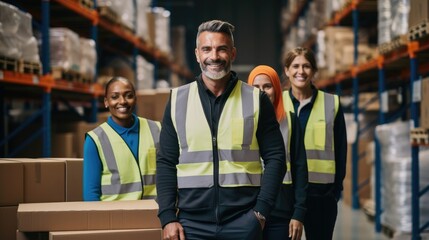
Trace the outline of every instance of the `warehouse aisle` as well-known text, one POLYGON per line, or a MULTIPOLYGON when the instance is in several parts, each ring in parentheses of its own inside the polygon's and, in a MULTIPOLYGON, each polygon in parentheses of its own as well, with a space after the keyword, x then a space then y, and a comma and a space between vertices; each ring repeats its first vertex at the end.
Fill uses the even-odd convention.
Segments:
POLYGON ((375 233, 375 227, 374 222, 369 221, 365 213, 360 209, 354 210, 348 205, 344 204, 340 200, 338 207, 339 211, 334 234, 334 239, 337 240, 385 240, 390 239, 385 234, 381 233, 375 233))
MULTIPOLYGON (((350 206, 345 204, 341 200, 338 206, 338 210, 339 210, 336 224, 334 234, 334 240, 392 240, 382 233, 376 234, 375 229, 374 223, 370 221, 362 210, 352 210, 350 206)), ((302 238, 305 239, 305 237, 302 238)))

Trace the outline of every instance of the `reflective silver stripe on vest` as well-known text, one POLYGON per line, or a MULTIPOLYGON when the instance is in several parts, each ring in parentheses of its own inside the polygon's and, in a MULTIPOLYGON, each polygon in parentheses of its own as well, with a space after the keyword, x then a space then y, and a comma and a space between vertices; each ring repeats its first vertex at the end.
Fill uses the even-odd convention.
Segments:
MULTIPOLYGON (((241 84, 241 92, 243 115, 244 119, 243 132, 244 134, 243 139, 242 150, 219 150, 219 156, 221 160, 227 160, 231 161, 233 158, 235 162, 243 161, 249 161, 249 159, 255 159, 259 161, 259 150, 250 150, 250 146, 253 138, 254 122, 253 114, 254 110, 253 100, 253 88, 245 88, 245 84, 241 84)), ((190 84, 177 88, 176 105, 176 112, 175 117, 177 133, 181 147, 181 153, 179 159, 179 164, 194 163, 213 162, 213 150, 207 151, 189 152, 186 134, 186 122, 189 92, 190 88, 190 84)), ((226 184, 231 185, 242 184, 247 185, 260 184, 261 174, 256 175, 241 173, 233 173, 219 176, 219 181, 222 186, 226 184)), ((177 179, 179 188, 209 187, 213 185, 213 175, 209 175, 207 176, 182 176, 177 179)))
POLYGON ((194 176, 182 177, 178 177, 177 180, 179 188, 187 188, 204 187, 208 187, 213 185, 213 175, 205 175, 203 176, 194 176))
POLYGON ((326 173, 313 172, 309 172, 309 182, 324 183, 334 183, 335 179, 335 175, 334 174, 326 173))
MULTIPOLYGON (((285 149, 286 151, 286 163, 290 162, 290 152, 288 147, 289 145, 289 125, 287 115, 280 123, 280 128, 284 142, 285 149)), ((286 171, 283 181, 284 182, 292 183, 291 169, 288 168, 286 171)))
POLYGON ((101 185, 103 195, 123 194, 131 192, 142 191, 142 187, 140 182, 134 183, 121 184, 120 176, 118 170, 115 157, 113 151, 113 149, 105 131, 101 127, 97 127, 93 132, 99 137, 100 141, 107 166, 112 175, 111 180, 111 185, 101 185))
POLYGON ((177 91, 176 109, 176 114, 175 118, 177 129, 177 133, 181 147, 183 153, 183 150, 188 151, 188 145, 186 136, 186 115, 188 104, 188 99, 190 87, 189 83, 183 87, 180 87, 177 91), (183 104, 177 104, 178 103, 180 103, 183 102, 183 104), (183 114, 178 114, 178 113, 182 113, 183 114))
POLYGON ((153 139, 155 148, 158 149, 159 145, 160 128, 158 126, 155 122, 151 120, 147 120, 148 124, 151 134, 151 135, 153 139))
MULTIPOLYGON (((325 122, 327 123, 326 128, 327 130, 325 136, 326 134, 325 145, 325 150, 328 151, 332 152, 333 146, 333 131, 327 131, 333 129, 334 120, 335 112, 335 99, 334 95, 328 94, 324 94, 325 100, 324 98, 325 106, 325 122)), ((330 158, 333 159, 335 158, 330 158)))
MULTIPOLYGON (((158 149, 159 149, 159 141, 160 129, 156 123, 157 122, 155 122, 151 120, 147 120, 149 128, 151 132, 151 135, 153 139, 155 148, 158 149)), ((156 180, 155 174, 153 175, 143 175, 143 184, 146 185, 153 185, 156 183, 155 178, 156 180)))
POLYGON ((253 183, 259 183, 260 185, 261 179, 261 175, 259 174, 239 173, 235 173, 233 174, 219 174, 219 180, 222 184, 223 185, 237 185, 237 184, 241 185, 245 185, 254 186, 253 183))
POLYGON ((142 176, 144 184, 145 185, 154 185, 156 182, 156 175, 154 174, 152 175, 144 175, 142 176))
POLYGON ((241 86, 242 108, 242 113, 244 118, 243 131, 243 141, 242 148, 243 150, 247 150, 249 149, 252 142, 254 127, 254 120, 253 116, 254 108, 253 89, 247 88, 245 88, 246 84, 242 84, 241 86), (248 91, 246 95, 245 93, 246 89, 248 91))
POLYGON ((331 148, 328 153, 328 150, 324 151, 325 150, 306 150, 307 158, 310 159, 330 160, 333 160, 335 157, 335 155, 331 148))

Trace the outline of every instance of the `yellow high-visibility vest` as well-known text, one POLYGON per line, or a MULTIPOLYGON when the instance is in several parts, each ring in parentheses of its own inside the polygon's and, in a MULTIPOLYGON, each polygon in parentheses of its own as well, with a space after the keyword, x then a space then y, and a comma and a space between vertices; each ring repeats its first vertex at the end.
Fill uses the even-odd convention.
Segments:
POLYGON ((259 90, 242 82, 238 81, 227 100, 219 119, 217 136, 213 136, 205 115, 198 91, 197 81, 172 90, 171 97, 171 117, 178 136, 180 151, 179 163, 177 167, 178 188, 211 188, 214 184, 214 160, 213 151, 217 150, 219 158, 219 185, 223 187, 256 186, 260 186, 261 182, 262 166, 260 160, 259 148, 256 136, 259 114, 259 90))
MULTIPOLYGON (((309 117, 305 131, 304 142, 306 150, 308 170, 309 175, 308 178, 310 183, 322 183, 326 184, 335 182, 335 169, 334 122, 339 106, 339 97, 319 90, 309 117)), ((284 104, 285 108, 294 111, 294 107, 288 91, 284 91, 283 94, 284 104)))
POLYGON ((159 145, 159 135, 161 126, 159 122, 146 119, 139 117, 139 132, 138 163, 132 152, 126 143, 116 131, 105 122, 87 134, 95 141, 103 167, 101 179, 101 201, 127 200, 152 199, 156 198, 155 174, 156 172, 156 150, 159 145))

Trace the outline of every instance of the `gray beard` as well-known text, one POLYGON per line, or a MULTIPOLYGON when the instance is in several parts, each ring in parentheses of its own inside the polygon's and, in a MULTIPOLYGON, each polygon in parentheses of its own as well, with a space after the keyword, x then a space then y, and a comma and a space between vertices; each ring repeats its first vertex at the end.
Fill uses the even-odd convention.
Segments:
POLYGON ((230 71, 231 65, 228 67, 219 72, 211 72, 207 70, 208 69, 204 67, 203 64, 200 64, 200 68, 203 74, 209 78, 213 80, 217 80, 221 79, 227 75, 230 71))

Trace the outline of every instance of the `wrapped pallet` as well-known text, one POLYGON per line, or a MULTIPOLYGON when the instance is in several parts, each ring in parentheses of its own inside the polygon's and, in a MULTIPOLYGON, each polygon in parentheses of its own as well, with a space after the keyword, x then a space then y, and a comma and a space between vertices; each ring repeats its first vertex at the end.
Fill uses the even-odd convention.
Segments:
POLYGON ((67 28, 50 28, 50 55, 51 67, 55 68, 59 68, 63 70, 70 70, 79 71, 80 59, 80 47, 79 36, 74 32, 67 28))
POLYGON ((32 21, 32 16, 29 14, 21 11, 16 7, 0 1, 0 56, 8 57, 14 59, 38 63, 40 61, 36 37, 33 36, 32 21))
POLYGON ((136 36, 141 38, 142 39, 146 42, 150 42, 149 33, 148 19, 147 15, 150 10, 150 5, 151 1, 149 0, 137 0, 136 2, 137 6, 136 21, 135 32, 136 36))
MULTIPOLYGON (((382 175, 382 207, 384 210, 381 217, 382 224, 392 229, 396 232, 410 233, 412 229, 412 188, 411 154, 410 139, 410 122, 395 122, 397 123, 386 124, 377 126, 376 132, 381 145, 382 175)), ((421 148, 419 159, 419 172, 420 190, 429 185, 429 163, 427 160, 429 157, 429 150, 421 148)), ((429 217, 429 195, 426 194, 420 197, 420 221, 425 222, 429 217)))
POLYGON ((410 9, 410 0, 377 0, 378 12, 378 44, 386 43, 390 42, 399 36, 408 33, 408 21, 410 9))
POLYGON ((97 61, 97 54, 96 50, 95 41, 91 39, 83 38, 79 38, 80 46, 80 62, 79 64, 80 72, 83 76, 87 78, 92 79, 95 74, 96 65, 97 61))
POLYGON ((152 10, 155 14, 155 43, 156 47, 166 54, 170 54, 171 52, 170 37, 170 12, 161 7, 157 7, 152 9, 152 10))
POLYGON ((133 0, 97 0, 97 6, 103 7, 107 7, 115 13, 118 19, 114 19, 120 24, 124 26, 132 31, 135 31, 134 20, 135 22, 135 9, 136 9, 134 5, 133 0))

